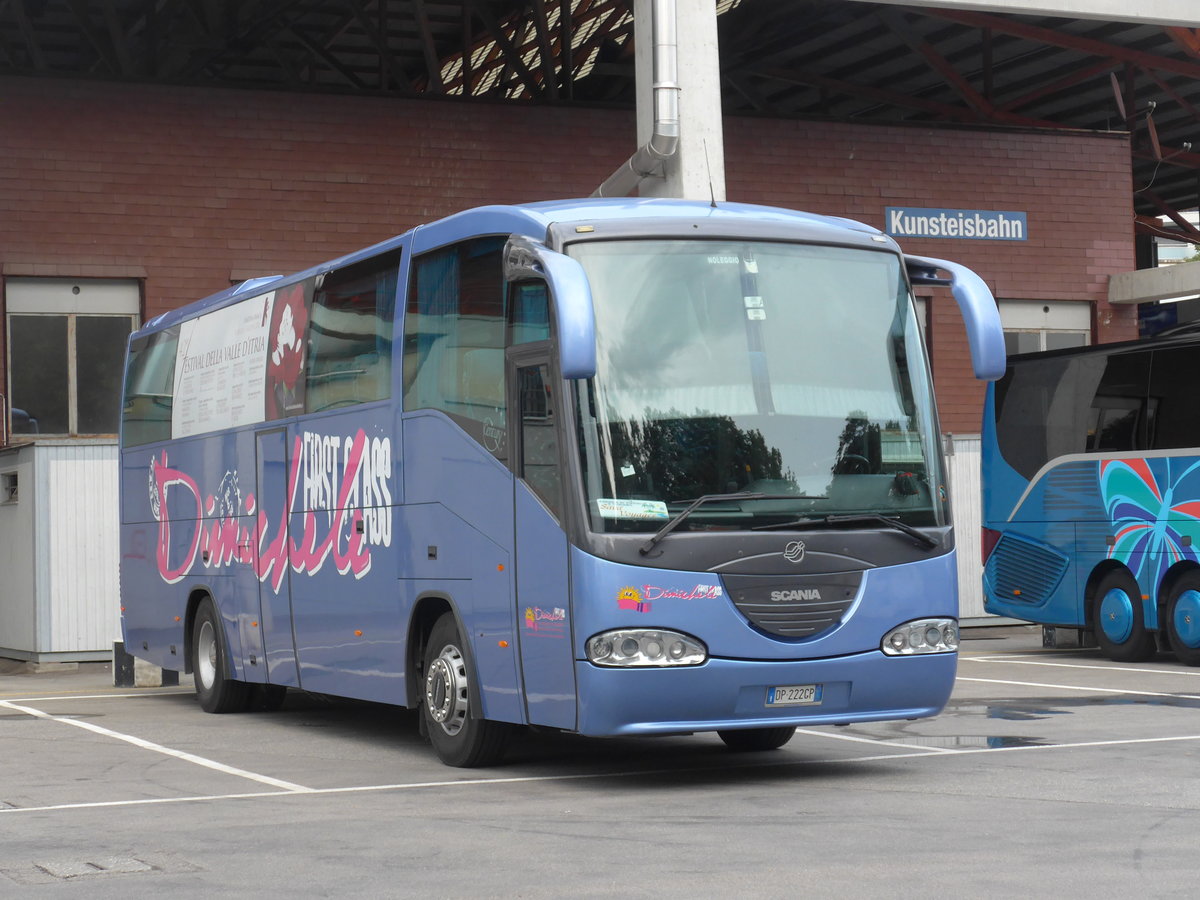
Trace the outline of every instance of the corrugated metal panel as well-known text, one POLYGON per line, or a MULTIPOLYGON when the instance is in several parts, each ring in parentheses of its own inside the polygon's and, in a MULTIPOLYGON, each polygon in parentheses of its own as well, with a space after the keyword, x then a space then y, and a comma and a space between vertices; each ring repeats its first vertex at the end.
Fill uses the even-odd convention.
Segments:
POLYGON ((45 580, 38 585, 39 635, 42 652, 61 652, 110 650, 119 632, 118 448, 115 444, 89 443, 38 447, 43 456, 45 479, 39 530, 47 542, 38 546, 45 580))
POLYGON ((981 478, 980 473, 981 441, 978 435, 950 435, 947 440, 947 463, 957 551, 960 606, 960 620, 967 620, 984 618, 995 619, 985 612, 983 606, 982 578, 983 572, 980 553, 981 507, 981 478))

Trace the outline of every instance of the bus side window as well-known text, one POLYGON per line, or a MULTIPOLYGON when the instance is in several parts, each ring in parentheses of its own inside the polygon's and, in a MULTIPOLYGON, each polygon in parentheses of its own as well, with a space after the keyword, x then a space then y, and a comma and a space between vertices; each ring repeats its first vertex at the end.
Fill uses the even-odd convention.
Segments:
POLYGON ((327 274, 314 293, 309 324, 309 342, 306 372, 305 408, 307 412, 318 412, 348 405, 385 399, 390 396, 393 315, 400 253, 396 251, 327 274))
POLYGON ((1174 349, 1158 350, 1153 354, 1149 395, 1149 448, 1156 450, 1192 448, 1200 447, 1200 418, 1195 411, 1196 403, 1193 389, 1198 357, 1197 351, 1189 346, 1174 349))
POLYGON ((541 281, 530 281, 512 285, 511 293, 512 334, 510 344, 514 345, 545 340, 550 338, 549 307, 549 297, 546 283, 541 281))
POLYGON ((507 459, 507 411, 504 360, 506 341, 506 315, 502 261, 503 237, 488 237, 470 240, 426 253, 414 260, 404 325, 404 410, 435 409, 443 411, 498 459, 507 459))
POLYGON ((1143 351, 1108 355, 1104 372, 1091 403, 1087 449, 1092 452, 1118 452, 1142 449, 1145 445, 1144 430, 1145 420, 1144 411, 1148 386, 1150 353, 1143 351))
POLYGON ((122 414, 123 447, 132 447, 171 438, 175 362, 179 327, 174 327, 133 341, 128 365, 122 414))

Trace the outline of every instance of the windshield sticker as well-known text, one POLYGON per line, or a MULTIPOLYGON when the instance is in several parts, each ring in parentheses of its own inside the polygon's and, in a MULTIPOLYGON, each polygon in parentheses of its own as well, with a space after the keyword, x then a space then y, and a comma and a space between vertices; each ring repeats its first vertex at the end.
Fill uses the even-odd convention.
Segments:
POLYGON ((764 304, 762 296, 744 296, 744 302, 746 309, 753 309, 762 308, 764 304))
POLYGON ((627 586, 620 590, 617 599, 619 609, 633 611, 641 613, 649 612, 651 607, 650 603, 644 601, 641 593, 635 587, 627 586))
POLYGON ((765 310, 761 309, 748 308, 746 311, 748 320, 765 320, 766 316, 765 310))
POLYGON ((597 502, 598 510, 602 518, 611 519, 642 519, 667 520, 669 516, 666 503, 662 501, 623 499, 599 498, 597 502))
POLYGON ((741 262, 740 257, 735 255, 711 255, 707 257, 707 262, 714 265, 731 264, 735 265, 741 262))

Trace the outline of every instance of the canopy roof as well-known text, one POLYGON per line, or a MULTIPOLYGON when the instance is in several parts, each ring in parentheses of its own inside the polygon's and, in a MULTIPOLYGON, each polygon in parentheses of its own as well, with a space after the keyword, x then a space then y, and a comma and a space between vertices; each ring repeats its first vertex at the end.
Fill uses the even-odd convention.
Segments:
MULTIPOLYGON (((1194 28, 837 0, 714 0, 718 9, 724 109, 727 113, 843 121, 1046 129, 1127 130, 1133 133, 1135 208, 1143 228, 1153 230, 1159 215, 1172 215, 1184 234, 1200 241, 1200 231, 1175 212, 1200 206, 1200 31, 1194 28)), ((632 0, 0 0, 0 74, 78 77, 169 84, 526 103, 634 106, 632 0)))

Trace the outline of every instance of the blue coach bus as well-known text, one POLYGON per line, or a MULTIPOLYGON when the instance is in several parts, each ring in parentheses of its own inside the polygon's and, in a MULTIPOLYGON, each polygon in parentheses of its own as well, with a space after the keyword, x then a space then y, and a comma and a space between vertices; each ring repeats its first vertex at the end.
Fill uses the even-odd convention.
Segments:
POLYGON ((532 725, 595 736, 715 731, 735 750, 780 747, 798 726, 936 715, 954 684, 957 642, 955 558, 931 382, 912 303, 911 283, 949 284, 962 308, 979 378, 1003 372, 1003 339, 993 300, 978 276, 952 263, 902 256, 893 240, 860 223, 762 207, 661 200, 591 200, 475 208, 293 276, 256 279, 150 321, 130 339, 121 436, 122 623, 129 652, 168 669, 193 672, 200 706, 213 713, 279 703, 288 687, 415 708, 439 758, 458 767, 496 762, 512 726, 532 725))
POLYGON ((1200 424, 1190 391, 1197 355, 1195 331, 1155 339, 1010 357, 1006 375, 988 388, 983 427, 983 531, 985 607, 988 611, 1048 625, 1090 630, 1104 653, 1114 661, 1139 661, 1167 649, 1188 665, 1200 665, 1200 424))

